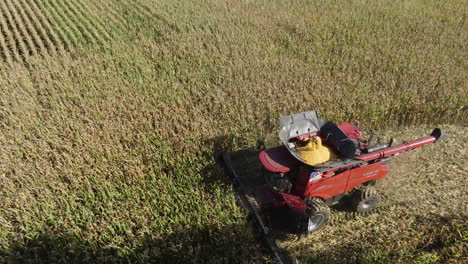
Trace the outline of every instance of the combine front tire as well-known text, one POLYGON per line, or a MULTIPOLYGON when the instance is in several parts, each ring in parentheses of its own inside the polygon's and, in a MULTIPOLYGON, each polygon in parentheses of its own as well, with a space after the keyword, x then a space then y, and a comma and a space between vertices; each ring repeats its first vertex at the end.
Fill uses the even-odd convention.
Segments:
POLYGON ((330 213, 330 208, 326 205, 324 201, 319 198, 311 198, 306 200, 307 207, 308 207, 306 211, 308 217, 307 228, 307 233, 310 233, 318 230, 319 229, 328 221, 330 213))
POLYGON ((359 212, 367 212, 372 210, 376 208, 378 204, 379 200, 379 196, 374 186, 367 186, 361 190, 357 190, 354 194, 354 206, 356 211, 359 212))

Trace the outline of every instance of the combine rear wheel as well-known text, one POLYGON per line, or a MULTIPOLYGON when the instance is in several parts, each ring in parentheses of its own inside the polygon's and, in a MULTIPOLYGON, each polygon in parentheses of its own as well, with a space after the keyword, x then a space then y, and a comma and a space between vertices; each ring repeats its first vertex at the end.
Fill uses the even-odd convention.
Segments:
POLYGON ((308 217, 307 222, 307 227, 306 232, 309 233, 316 231, 319 229, 328 221, 330 213, 330 209, 321 198, 311 198, 306 200, 307 207, 308 207, 306 211, 308 217))
POLYGON ((353 196, 354 196, 354 207, 357 212, 367 212, 372 210, 376 208, 379 202, 379 196, 375 188, 375 186, 367 186, 360 190, 356 190, 356 191, 353 196))

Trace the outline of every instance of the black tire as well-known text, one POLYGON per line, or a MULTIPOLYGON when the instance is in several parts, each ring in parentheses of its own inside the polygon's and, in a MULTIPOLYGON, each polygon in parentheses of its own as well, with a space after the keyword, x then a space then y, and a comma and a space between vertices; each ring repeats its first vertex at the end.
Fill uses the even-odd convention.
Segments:
POLYGON ((380 199, 375 187, 376 186, 366 186, 363 188, 355 191, 354 196, 354 209, 358 212, 367 212, 372 210, 376 208, 378 205, 380 199))
POLYGON ((325 225, 329 218, 330 214, 330 209, 322 199, 318 198, 310 198, 306 200, 307 208, 306 212, 307 216, 307 222, 305 226, 305 231, 307 234, 318 230, 325 225))

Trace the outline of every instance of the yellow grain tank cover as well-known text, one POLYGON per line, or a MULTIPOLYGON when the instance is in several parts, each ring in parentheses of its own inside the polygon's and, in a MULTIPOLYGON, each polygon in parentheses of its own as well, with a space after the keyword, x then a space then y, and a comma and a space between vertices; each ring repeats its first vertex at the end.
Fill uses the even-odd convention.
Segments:
POLYGON ((304 147, 300 147, 296 148, 300 157, 304 159, 305 163, 312 166, 323 163, 328 161, 337 159, 337 156, 333 153, 331 149, 325 146, 323 146, 320 137, 314 135, 304 147))

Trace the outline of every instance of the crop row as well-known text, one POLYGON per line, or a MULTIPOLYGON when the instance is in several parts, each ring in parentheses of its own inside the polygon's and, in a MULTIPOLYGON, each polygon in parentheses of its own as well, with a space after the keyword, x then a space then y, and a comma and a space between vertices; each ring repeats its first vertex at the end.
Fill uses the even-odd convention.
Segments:
POLYGON ((98 1, 85 1, 81 0, 75 1, 37 0, 5 0, 0 2, 0 61, 8 64, 25 61, 32 57, 39 57, 52 56, 70 51, 77 47, 98 44, 108 43, 127 26, 125 19, 114 9, 115 5, 128 5, 134 7, 139 4, 128 4, 128 2, 111 2, 106 0, 98 1))

